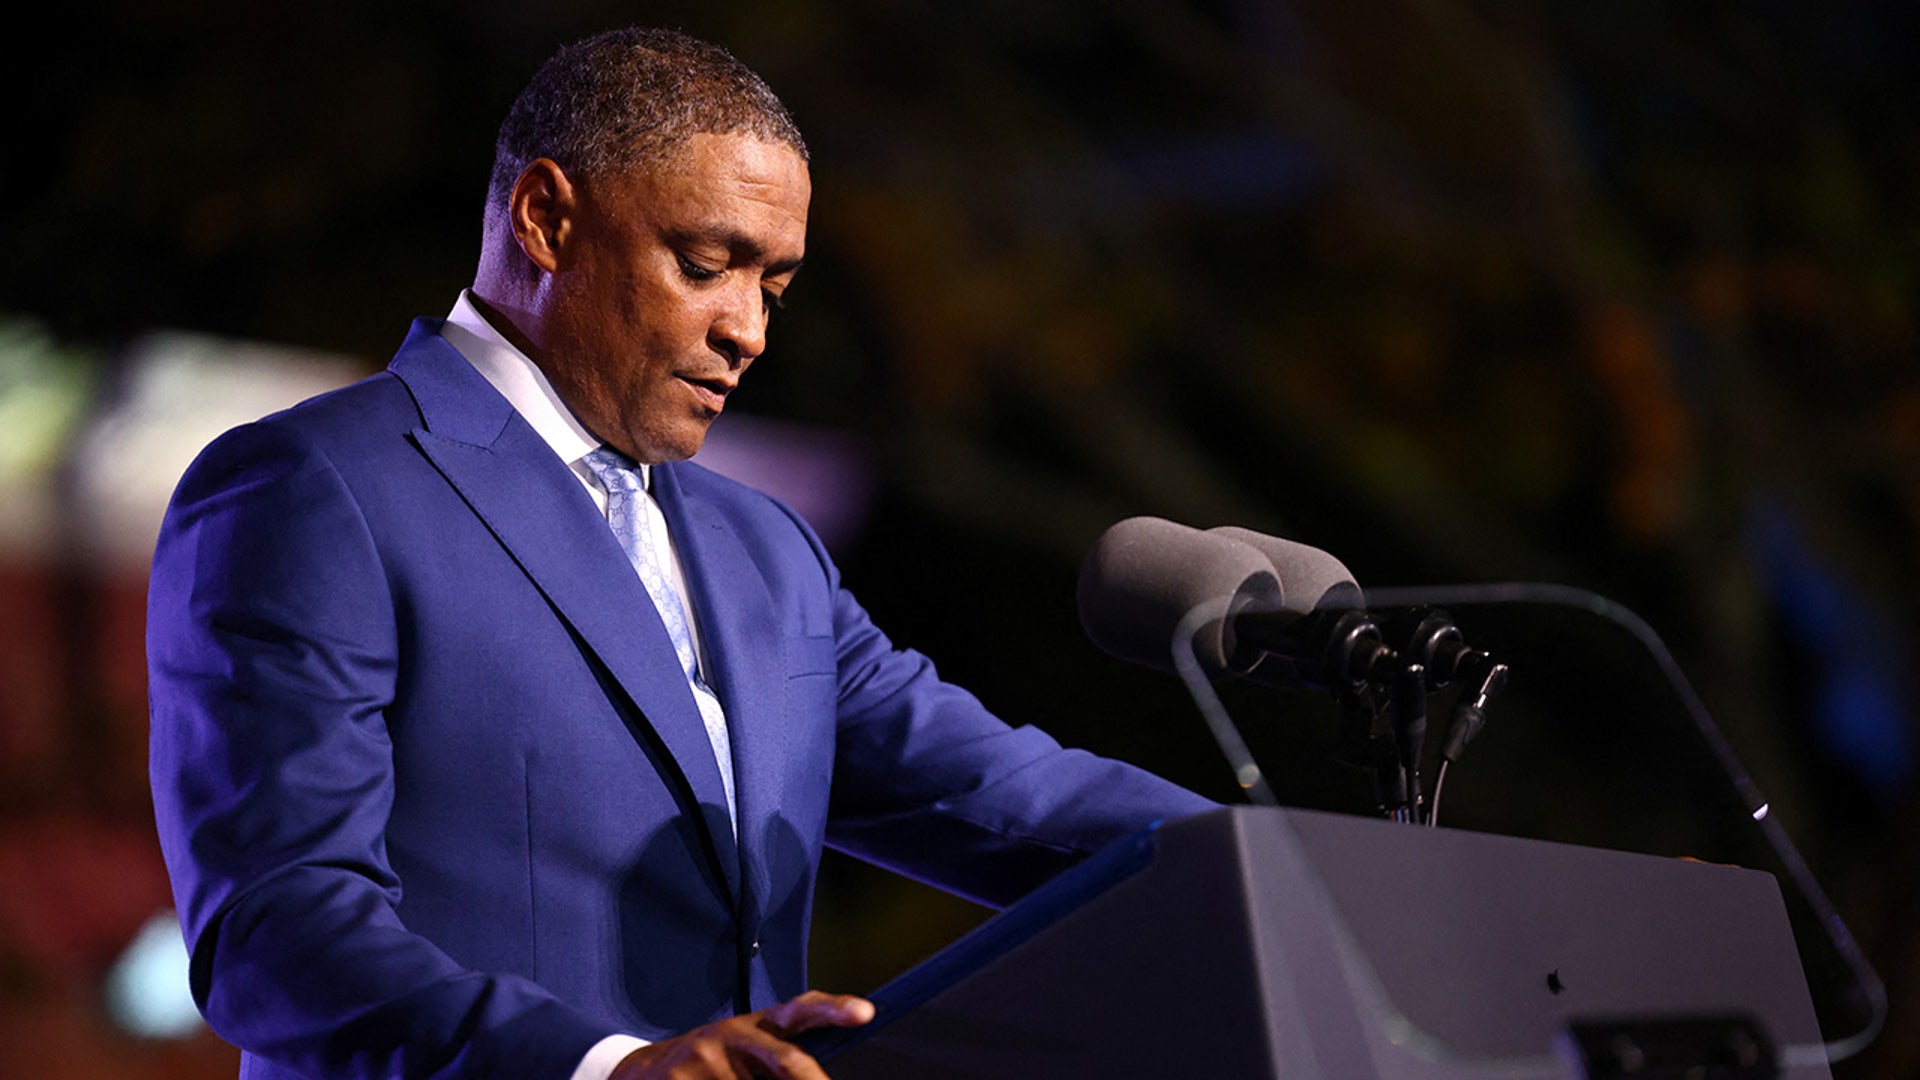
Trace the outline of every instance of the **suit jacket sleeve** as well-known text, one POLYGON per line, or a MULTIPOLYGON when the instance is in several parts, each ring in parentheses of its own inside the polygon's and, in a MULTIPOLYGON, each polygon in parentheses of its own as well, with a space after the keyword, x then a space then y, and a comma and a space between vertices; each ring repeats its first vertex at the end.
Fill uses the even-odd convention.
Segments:
POLYGON ((152 727, 151 768, 157 821, 192 959, 192 990, 215 1030, 238 1045, 307 1074, 423 1076, 462 1074, 567 1077, 589 1046, 608 1033, 525 979, 466 970, 396 917, 401 885, 388 861, 383 837, 394 797, 392 747, 386 724, 400 651, 390 587, 368 528, 341 476, 323 454, 285 427, 255 424, 217 440, 183 479, 164 526, 152 575, 149 618, 152 727))
POLYGON ((834 595, 834 629, 840 684, 836 750, 827 841, 842 850, 993 907, 1003 907, 1101 847, 1148 825, 1216 808, 1216 804, 1134 766, 1062 746, 1036 726, 1009 726, 986 709, 970 692, 941 680, 930 660, 915 651, 896 649, 840 583, 838 573, 803 522, 799 524, 827 568, 834 595))

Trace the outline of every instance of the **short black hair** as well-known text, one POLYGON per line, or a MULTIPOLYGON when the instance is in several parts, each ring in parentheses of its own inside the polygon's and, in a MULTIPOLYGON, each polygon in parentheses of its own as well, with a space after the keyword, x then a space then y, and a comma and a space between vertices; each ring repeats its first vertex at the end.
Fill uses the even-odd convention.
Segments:
POLYGON ((542 65, 512 105, 498 133, 488 197, 489 210, 503 206, 520 173, 535 159, 550 158, 571 176, 587 180, 636 165, 698 134, 747 134, 788 145, 806 159, 806 146, 788 111, 760 77, 723 48, 674 30, 634 27, 603 32, 564 47, 542 65))

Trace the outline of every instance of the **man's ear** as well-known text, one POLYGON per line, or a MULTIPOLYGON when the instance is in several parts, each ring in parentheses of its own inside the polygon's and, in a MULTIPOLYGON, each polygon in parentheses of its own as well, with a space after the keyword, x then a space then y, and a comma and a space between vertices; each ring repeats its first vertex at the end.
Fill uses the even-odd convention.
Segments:
POLYGON ((534 265, 546 273, 553 273, 566 262, 567 246, 574 232, 579 208, 578 194, 572 182, 556 162, 541 157, 532 162, 521 172, 512 189, 507 207, 514 237, 521 250, 534 265))

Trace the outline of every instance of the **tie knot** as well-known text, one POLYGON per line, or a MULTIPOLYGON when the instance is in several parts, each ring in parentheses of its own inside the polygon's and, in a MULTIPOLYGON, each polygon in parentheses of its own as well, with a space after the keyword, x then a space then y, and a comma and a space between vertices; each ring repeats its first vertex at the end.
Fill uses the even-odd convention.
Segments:
POLYGON ((590 469, 599 479, 606 491, 630 493, 641 491, 644 486, 639 470, 617 451, 607 447, 602 447, 589 453, 584 459, 590 469))

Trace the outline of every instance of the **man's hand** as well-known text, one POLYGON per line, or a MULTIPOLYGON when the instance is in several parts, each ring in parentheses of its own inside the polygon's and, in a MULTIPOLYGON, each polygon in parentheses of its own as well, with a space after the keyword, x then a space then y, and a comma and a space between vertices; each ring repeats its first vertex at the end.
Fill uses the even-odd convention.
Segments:
POLYGON ((815 1060, 785 1039, 802 1031, 829 1026, 847 1027, 863 1025, 873 1019, 875 1007, 863 998, 810 990, 775 1007, 709 1024, 679 1036, 644 1046, 621 1060, 610 1080, 744 1080, 761 1077, 776 1080, 830 1080, 815 1060))

